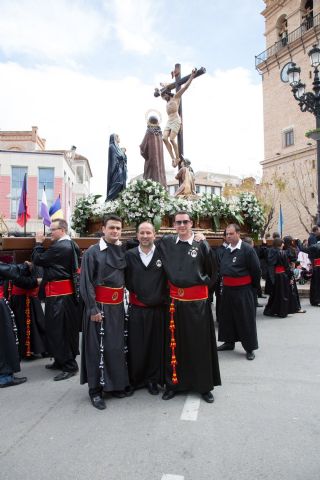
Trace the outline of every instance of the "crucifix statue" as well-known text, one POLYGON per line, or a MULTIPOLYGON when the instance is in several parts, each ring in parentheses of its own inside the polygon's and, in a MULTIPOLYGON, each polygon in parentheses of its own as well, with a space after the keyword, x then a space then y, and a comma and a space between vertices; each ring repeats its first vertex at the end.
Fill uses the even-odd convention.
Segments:
POLYGON ((163 133, 163 140, 172 160, 172 167, 180 166, 180 161, 183 160, 183 134, 181 126, 182 124, 182 106, 181 97, 191 83, 193 79, 205 73, 206 72, 205 68, 193 69, 191 74, 181 78, 181 65, 176 63, 174 71, 171 74, 172 78, 176 78, 174 82, 167 84, 160 84, 162 88, 160 89, 156 88, 154 94, 155 97, 161 96, 167 103, 166 109, 168 116, 168 120, 163 133), (174 94, 170 91, 176 88, 176 93, 174 94), (177 144, 176 138, 179 140, 177 144))

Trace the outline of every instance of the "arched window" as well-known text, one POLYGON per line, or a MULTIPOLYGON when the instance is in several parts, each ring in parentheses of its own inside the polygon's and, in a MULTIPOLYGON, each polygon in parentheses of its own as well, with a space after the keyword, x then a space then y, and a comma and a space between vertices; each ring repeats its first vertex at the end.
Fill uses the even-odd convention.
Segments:
POLYGON ((277 32, 278 32, 279 40, 281 40, 282 45, 284 46, 287 44, 288 40, 288 27, 287 16, 284 14, 280 16, 276 24, 277 32))
POLYGON ((313 0, 303 0, 302 3, 301 7, 302 15, 302 20, 301 25, 303 26, 305 30, 309 30, 313 25, 313 0))

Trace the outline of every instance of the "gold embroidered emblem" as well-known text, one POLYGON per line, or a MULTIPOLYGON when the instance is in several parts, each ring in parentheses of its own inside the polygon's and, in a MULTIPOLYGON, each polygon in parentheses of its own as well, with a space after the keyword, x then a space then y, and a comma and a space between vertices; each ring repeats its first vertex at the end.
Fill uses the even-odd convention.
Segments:
POLYGON ((114 292, 112 295, 112 300, 114 301, 118 300, 119 294, 118 292, 114 292))
POLYGON ((184 295, 184 289, 183 288, 179 288, 178 291, 178 295, 179 297, 183 297, 184 295))

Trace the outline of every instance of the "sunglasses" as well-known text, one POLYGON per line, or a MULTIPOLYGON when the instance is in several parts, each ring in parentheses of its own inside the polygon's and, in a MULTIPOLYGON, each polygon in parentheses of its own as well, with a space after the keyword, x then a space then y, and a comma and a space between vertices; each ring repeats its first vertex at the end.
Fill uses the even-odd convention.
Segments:
POLYGON ((189 220, 179 220, 174 222, 176 223, 174 224, 179 225, 186 225, 191 221, 189 220))

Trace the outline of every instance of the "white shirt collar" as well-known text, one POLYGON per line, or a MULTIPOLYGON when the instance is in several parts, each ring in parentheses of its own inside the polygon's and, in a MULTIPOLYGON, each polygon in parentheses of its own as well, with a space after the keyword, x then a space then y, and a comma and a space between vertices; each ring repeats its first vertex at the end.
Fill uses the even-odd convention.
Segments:
POLYGON ((66 234, 67 235, 65 235, 56 241, 68 240, 71 240, 71 237, 70 236, 66 234))
POLYGON ((101 236, 99 243, 99 247, 101 252, 102 251, 108 248, 107 244, 106 243, 102 237, 101 236))
POLYGON ((231 252, 232 252, 237 249, 239 249, 240 250, 242 242, 242 241, 240 238, 238 242, 233 248, 230 243, 227 247, 228 250, 229 248, 231 252))
POLYGON ((151 249, 148 253, 143 252, 143 251, 140 246, 139 244, 138 249, 138 250, 141 256, 142 255, 148 257, 148 256, 153 255, 153 254, 155 250, 155 246, 154 243, 151 249))
POLYGON ((179 238, 179 235, 178 235, 176 240, 176 244, 180 241, 182 242, 189 243, 191 246, 194 240, 194 235, 193 231, 192 234, 190 238, 186 240, 183 240, 179 238))

